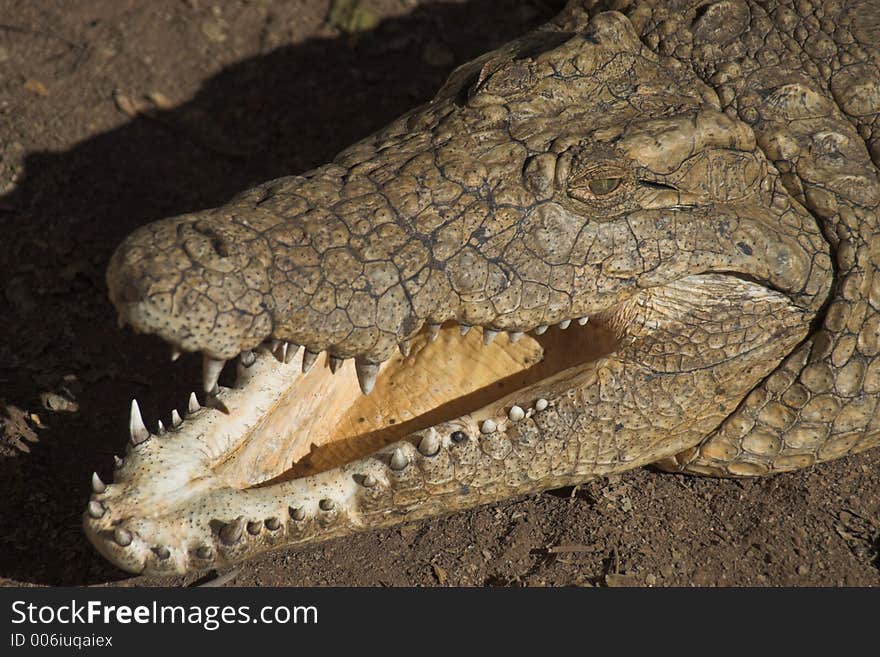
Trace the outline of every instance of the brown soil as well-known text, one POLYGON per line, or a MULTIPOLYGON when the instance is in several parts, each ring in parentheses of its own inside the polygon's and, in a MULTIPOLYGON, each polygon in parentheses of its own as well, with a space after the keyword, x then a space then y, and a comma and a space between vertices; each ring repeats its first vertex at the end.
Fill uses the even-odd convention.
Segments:
MULTIPOLYGON (((172 366, 160 341, 118 331, 102 276, 113 247, 135 226, 173 214, 216 205, 253 183, 310 168, 431 95, 454 65, 523 32, 558 10, 561 0, 368 1, 382 19, 374 30, 354 35, 327 22, 330 0, 76 0, 0 0, 0 424, 0 584, 185 584, 193 579, 131 578, 98 558, 79 529, 92 470, 109 480, 113 453, 124 449, 129 398, 136 396, 152 421, 183 403, 198 378, 198 363, 191 356, 172 366)), ((560 491, 391 530, 338 540, 311 549, 270 554, 242 566, 234 584, 436 585, 643 584, 670 585, 880 585, 880 449, 795 474, 751 482, 676 477, 645 470, 560 491)))

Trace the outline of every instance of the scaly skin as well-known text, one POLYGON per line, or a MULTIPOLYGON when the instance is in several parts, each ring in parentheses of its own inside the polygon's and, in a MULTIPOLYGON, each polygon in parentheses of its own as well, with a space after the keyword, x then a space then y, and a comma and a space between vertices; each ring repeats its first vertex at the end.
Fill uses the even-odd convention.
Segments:
MULTIPOLYGON (((162 435, 149 435, 136 411, 132 417, 132 444, 111 485, 95 480, 85 530, 102 554, 131 572, 168 573, 228 564, 274 547, 296 545, 448 512, 650 464, 691 473, 746 476, 784 471, 869 448, 880 441, 877 399, 880 388, 880 250, 877 235, 880 84, 877 49, 880 13, 874 1, 852 10, 736 0, 573 3, 548 26, 457 70, 436 98, 312 172, 263 184, 216 210, 164 220, 139 229, 120 246, 108 269, 109 292, 122 320, 181 349, 205 353, 209 409, 193 405, 185 421, 162 435), (480 326, 487 341, 503 330, 512 337, 558 323, 563 330, 585 316, 604 334, 615 337, 615 347, 586 360, 571 352, 571 366, 476 402, 465 414, 426 415, 401 428, 395 441, 334 467, 281 475, 297 458, 296 435, 308 440, 308 416, 288 421, 286 401, 299 384, 334 394, 323 373, 294 374, 327 350, 333 370, 352 357, 364 392, 408 372, 391 354, 426 339, 442 325, 480 326), (214 387, 221 363, 245 351, 233 389, 214 387), (277 348, 271 356, 266 340, 305 346, 277 348)), ((440 347, 427 345, 414 359, 441 358, 440 347)))

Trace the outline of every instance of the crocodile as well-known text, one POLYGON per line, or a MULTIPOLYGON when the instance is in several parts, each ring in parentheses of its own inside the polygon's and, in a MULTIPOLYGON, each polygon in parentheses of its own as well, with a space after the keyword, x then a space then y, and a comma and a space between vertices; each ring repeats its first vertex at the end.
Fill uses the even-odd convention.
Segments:
POLYGON ((145 224, 124 240, 109 262, 106 282, 121 323, 169 342, 173 357, 196 351, 204 359, 200 393, 148 430, 136 401, 131 404, 127 447, 109 484, 95 474, 83 528, 101 555, 129 573, 172 574, 226 566, 268 550, 300 546, 583 482, 642 466, 695 475, 751 477, 781 473, 866 450, 880 443, 880 238, 877 233, 880 198, 880 2, 831 0, 571 0, 555 20, 455 70, 435 97, 313 171, 260 184, 220 207, 145 224))

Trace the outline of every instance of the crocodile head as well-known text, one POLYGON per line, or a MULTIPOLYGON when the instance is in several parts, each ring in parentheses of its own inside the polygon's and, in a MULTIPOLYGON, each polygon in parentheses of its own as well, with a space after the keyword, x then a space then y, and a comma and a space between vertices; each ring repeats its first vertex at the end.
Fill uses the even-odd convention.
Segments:
POLYGON ((716 96, 684 68, 645 49, 626 18, 611 12, 595 17, 584 30, 544 29, 456 70, 436 98, 307 174, 267 182, 220 208, 151 223, 128 237, 112 258, 106 279, 121 321, 165 340, 174 352, 200 352, 205 360, 201 393, 157 428, 148 429, 135 402, 131 405, 129 448, 108 485, 96 477, 84 529, 101 553, 127 571, 167 573, 227 564, 272 547, 299 544, 491 501, 658 460, 696 443, 803 337, 828 288, 829 257, 811 217, 785 194, 748 126, 720 111, 716 96), (234 358, 228 381, 220 372, 234 358))

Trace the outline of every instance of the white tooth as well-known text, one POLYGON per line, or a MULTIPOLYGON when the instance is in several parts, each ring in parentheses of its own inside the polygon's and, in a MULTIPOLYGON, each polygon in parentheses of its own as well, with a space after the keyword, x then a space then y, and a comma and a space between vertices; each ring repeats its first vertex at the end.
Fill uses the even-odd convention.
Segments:
POLYGON ((121 527, 117 527, 114 531, 114 539, 117 544, 123 547, 126 547, 131 544, 133 537, 129 531, 121 527))
POLYGON ((117 456, 119 455, 114 455, 114 464, 117 469, 123 465, 123 459, 117 456))
POLYGON ((572 320, 568 319, 559 323, 558 325, 560 329, 567 329, 570 325, 571 321, 572 320))
POLYGON ((429 338, 432 342, 436 340, 439 334, 441 326, 440 324, 428 324, 428 330, 429 338))
POLYGON ((331 355, 329 358, 329 368, 332 374, 335 374, 344 363, 344 359, 331 355))
POLYGON ((584 316, 578 319, 578 324, 582 326, 587 324, 589 321, 590 317, 588 316, 584 316))
POLYGON ((180 357, 182 352, 178 349, 176 347, 172 347, 171 350, 171 360, 172 362, 176 361, 180 357))
POLYGON ((492 343, 497 335, 499 331, 484 328, 483 333, 483 344, 488 345, 492 343))
POLYGON ((300 349, 300 345, 293 343, 288 343, 288 348, 284 360, 285 364, 288 364, 292 362, 300 349))
POLYGON ((534 329, 534 333, 537 335, 541 335, 547 331, 548 327, 547 325, 541 325, 534 329))
POLYGON ((188 402, 188 412, 191 414, 199 411, 201 407, 196 396, 195 392, 191 392, 188 402))
POLYGON ((355 363, 358 381, 363 394, 367 395, 373 390, 380 367, 379 363, 370 363, 356 358, 355 363))
POLYGON ((399 348, 400 352, 405 358, 409 356, 411 352, 411 341, 405 340, 399 343, 399 348))
POLYGON ((535 405, 535 409, 540 412, 545 410, 549 404, 546 399, 541 398, 536 401, 535 405))
POLYGON ((161 420, 158 420, 157 425, 157 435, 162 435, 165 433, 165 429, 163 424, 161 420))
POLYGON ((184 423, 180 415, 176 409, 173 409, 171 413, 171 419, 172 427, 178 428, 184 423))
POLYGON ((147 440, 151 436, 144 423, 140 410, 136 400, 132 400, 130 414, 129 428, 131 441, 135 446, 147 440))
POLYGON ((277 350, 281 343, 281 341, 276 339, 272 339, 270 343, 270 351, 274 354, 277 350))
POLYGON ((515 343, 519 341, 522 337, 523 336, 523 332, 515 331, 513 332, 509 332, 509 339, 511 343, 515 343))
POLYGON ((510 409, 508 413, 508 417, 511 421, 516 422, 521 420, 525 417, 525 413, 523 409, 517 405, 513 405, 510 409))
POLYGON ((212 394, 216 387, 221 372, 225 364, 226 360, 217 360, 205 355, 203 358, 203 375, 202 379, 203 389, 206 394, 212 394))
POLYGON ((304 352, 302 360, 302 373, 307 373, 312 367, 316 361, 319 354, 306 349, 304 352))
POLYGON ((495 421, 491 419, 485 419, 481 425, 480 430, 482 433, 487 434, 495 432, 497 428, 497 425, 495 421))
POLYGON ((403 449, 398 447, 393 452, 390 462, 390 467, 394 470, 399 471, 404 469, 409 464, 409 460, 403 449))
POLYGON ((88 503, 88 507, 87 507, 89 515, 94 519, 98 519, 104 516, 105 510, 103 506, 98 502, 93 500, 88 503))
POLYGON ((253 351, 243 351, 240 356, 240 363, 245 367, 251 367, 255 363, 256 357, 253 351))
POLYGON ((441 442, 439 436, 435 430, 429 429, 428 433, 422 438, 418 446, 419 451, 424 455, 430 457, 435 455, 438 453, 441 446, 441 442))
POLYGON ((98 494, 105 492, 106 488, 105 484, 102 481, 97 473, 98 472, 94 472, 91 479, 92 487, 93 491, 98 494))
POLYGON ((461 324, 460 327, 460 332, 461 336, 466 336, 472 327, 469 325, 465 324, 461 324))
POLYGON ((286 363, 288 344, 287 342, 281 342, 276 349, 275 353, 279 361, 286 363))

